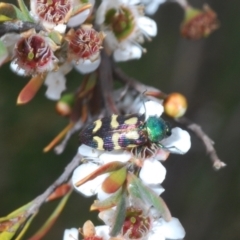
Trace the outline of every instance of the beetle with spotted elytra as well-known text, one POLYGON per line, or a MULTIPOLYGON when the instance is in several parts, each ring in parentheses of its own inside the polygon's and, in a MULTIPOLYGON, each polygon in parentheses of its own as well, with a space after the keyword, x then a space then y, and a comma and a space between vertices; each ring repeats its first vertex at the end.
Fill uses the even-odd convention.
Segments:
POLYGON ((140 115, 134 114, 124 116, 120 115, 114 115, 100 119, 99 119, 88 125, 80 132, 80 142, 90 147, 100 150, 110 151, 115 150, 129 150, 138 157, 145 158, 145 156, 150 154, 154 155, 156 151, 160 148, 164 148, 164 146, 159 142, 171 135, 171 129, 168 123, 160 117, 154 116, 149 116, 147 120, 145 120, 145 114, 140 115))

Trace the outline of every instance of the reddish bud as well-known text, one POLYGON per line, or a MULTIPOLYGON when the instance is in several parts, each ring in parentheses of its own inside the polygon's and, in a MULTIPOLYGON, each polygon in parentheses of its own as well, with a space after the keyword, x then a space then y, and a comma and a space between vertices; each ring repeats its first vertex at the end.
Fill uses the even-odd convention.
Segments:
POLYGON ((181 28, 181 32, 182 36, 188 39, 195 40, 197 40, 201 38, 206 37, 220 26, 217 18, 217 14, 207 5, 204 5, 203 10, 203 11, 195 9, 191 7, 186 8, 184 21, 182 24, 181 28))

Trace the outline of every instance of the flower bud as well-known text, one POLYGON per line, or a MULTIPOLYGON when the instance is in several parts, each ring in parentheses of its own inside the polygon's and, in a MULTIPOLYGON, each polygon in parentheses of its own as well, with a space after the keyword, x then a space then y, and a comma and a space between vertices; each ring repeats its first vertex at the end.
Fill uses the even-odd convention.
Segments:
POLYGON ((167 97, 164 101, 163 106, 164 104, 164 110, 167 115, 174 118, 178 118, 184 115, 187 109, 187 102, 186 97, 179 93, 172 93, 167 96, 167 97))
POLYGON ((71 114, 73 105, 74 103, 75 98, 74 94, 70 93, 66 94, 65 93, 57 103, 56 106, 56 111, 62 116, 69 116, 71 114))
POLYGON ((82 27, 76 30, 72 29, 67 33, 66 38, 69 44, 69 58, 78 62, 81 59, 85 60, 90 59, 88 60, 95 61, 99 56, 100 50, 102 47, 102 43, 104 38, 104 34, 102 32, 98 32, 93 29, 90 25, 83 25, 82 27))
POLYGON ((206 37, 215 30, 219 27, 218 18, 217 20, 217 15, 208 5, 204 5, 202 10, 198 10, 194 8, 190 7, 186 8, 185 13, 185 18, 183 24, 182 22, 181 31, 182 36, 188 39, 195 40, 197 40, 201 38, 206 37))

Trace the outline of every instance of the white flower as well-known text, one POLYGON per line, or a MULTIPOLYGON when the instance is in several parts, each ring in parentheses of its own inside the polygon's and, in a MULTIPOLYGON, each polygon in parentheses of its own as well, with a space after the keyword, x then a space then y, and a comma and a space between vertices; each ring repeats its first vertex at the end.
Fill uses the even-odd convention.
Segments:
POLYGON ((35 30, 30 30, 27 32, 22 34, 20 38, 18 38, 14 48, 14 58, 13 62, 18 66, 11 66, 12 70, 17 72, 20 75, 24 72, 27 75, 34 75, 44 73, 55 70, 58 60, 54 55, 54 51, 58 49, 58 46, 48 37, 46 37, 44 32, 35 33, 35 30))
POLYGON ((150 15, 153 15, 158 9, 159 5, 160 5, 166 2, 166 0, 141 0, 141 1, 145 6, 145 12, 150 15))
POLYGON ((44 84, 45 85, 47 86, 47 90, 45 94, 47 98, 52 100, 56 100, 60 99, 61 95, 64 90, 66 90, 66 81, 65 74, 67 74, 71 69, 71 65, 67 63, 63 65, 58 69, 59 70, 53 72, 49 72, 46 77, 44 84))
POLYGON ((57 1, 47 1, 35 0, 31 0, 30 2, 30 6, 31 10, 30 13, 33 18, 36 22, 41 24, 48 30, 55 30, 61 32, 59 33, 64 33, 66 28, 66 24, 64 24, 68 21, 71 16, 73 8, 73 0, 57 1))
POLYGON ((148 38, 156 36, 157 32, 157 27, 156 23, 152 20, 142 15, 142 11, 137 4, 140 2, 138 1, 112 0, 103 0, 97 12, 96 18, 96 22, 100 25, 102 30, 106 33, 106 38, 105 40, 107 49, 113 52, 114 59, 117 61, 126 61, 132 59, 137 59, 141 57, 143 51, 145 51, 139 44, 143 43, 145 38, 150 39, 148 38))
MULTIPOLYGON (((126 210, 126 216, 121 232, 117 237, 117 239, 129 239, 129 236, 131 236, 130 239, 137 239, 142 240, 146 239, 151 240, 156 240, 177 239, 179 240, 184 238, 185 234, 185 231, 181 224, 177 218, 172 218, 168 223, 161 217, 159 217, 160 213, 150 206, 148 206, 140 200, 135 198, 128 198, 126 210), (138 221, 134 221, 135 218, 138 221), (140 221, 143 224, 139 224, 140 221), (130 222, 129 218, 131 220, 131 224, 130 222)), ((111 227, 113 226, 116 208, 105 210, 100 212, 99 216, 105 223, 111 227)))
POLYGON ((190 149, 191 145, 191 141, 190 136, 188 132, 178 127, 176 127, 172 129, 172 133, 171 136, 161 141, 161 144, 168 150, 172 153, 183 154, 184 154, 190 149))

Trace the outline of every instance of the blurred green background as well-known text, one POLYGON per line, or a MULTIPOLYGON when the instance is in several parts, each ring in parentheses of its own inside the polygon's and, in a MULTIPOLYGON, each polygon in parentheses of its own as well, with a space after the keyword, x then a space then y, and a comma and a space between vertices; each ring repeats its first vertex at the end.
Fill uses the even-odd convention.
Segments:
MULTIPOLYGON (((150 43, 145 44, 148 50, 141 60, 120 64, 129 75, 133 76, 166 92, 173 92, 177 91, 185 94, 189 102, 189 108, 186 116, 200 125, 215 142, 215 147, 220 158, 227 163, 228 167, 218 172, 214 171, 201 142, 192 134, 192 148, 185 156, 172 155, 164 165, 167 169, 167 177, 163 184, 166 190, 162 195, 174 216, 178 217, 186 230, 186 240, 235 240, 240 239, 240 131, 239 123, 240 117, 240 0, 208 0, 207 3, 217 12, 221 24, 219 29, 206 39, 194 42, 183 39, 179 36, 179 27, 183 17, 183 11, 177 4, 169 3, 163 4, 154 17, 158 25, 158 36, 150 43)), ((31 200, 44 191, 60 174, 66 165, 76 153, 78 145, 77 134, 72 138, 66 150, 62 155, 58 156, 52 152, 45 154, 41 151, 49 141, 67 124, 67 120, 60 117, 55 113, 55 103, 44 98, 45 87, 43 87, 33 101, 24 106, 16 106, 16 99, 19 92, 29 79, 20 77, 11 72, 7 64, 0 68, 0 162, 0 216, 3 216, 31 200)), ((51 232, 43 239, 62 239, 62 235, 65 228, 80 227, 86 219, 96 219, 96 213, 89 214, 88 210, 93 199, 86 199, 75 192, 51 232)), ((44 207, 29 232, 29 236, 40 226, 53 209, 56 203, 52 203, 44 207)), ((71 89, 79 83, 80 76, 73 72, 68 75, 68 85, 71 89)), ((206 1, 197 0, 191 0, 190 3, 195 7, 201 7, 206 1)))

